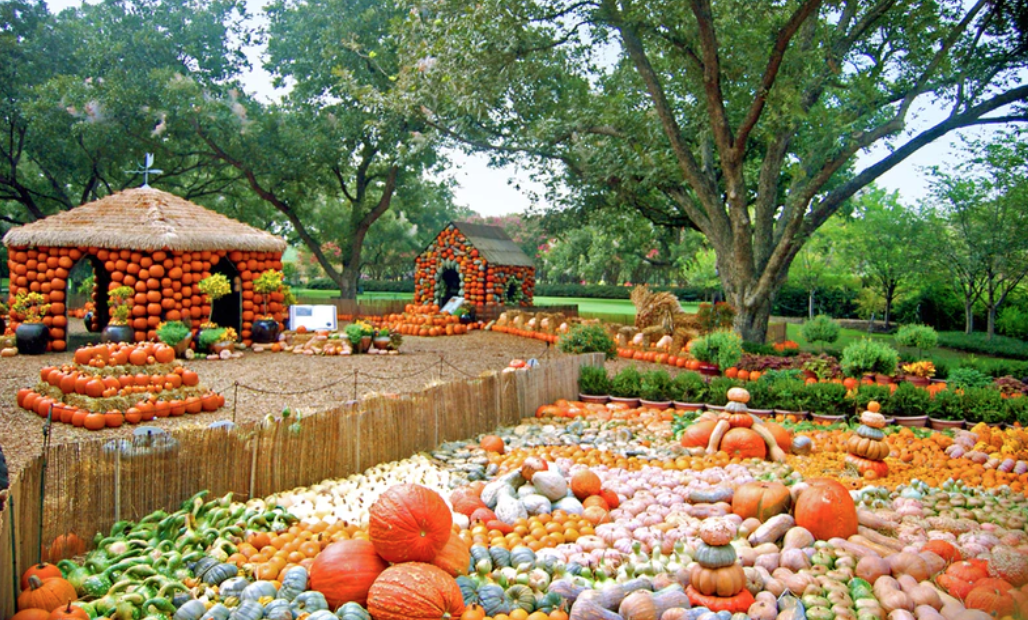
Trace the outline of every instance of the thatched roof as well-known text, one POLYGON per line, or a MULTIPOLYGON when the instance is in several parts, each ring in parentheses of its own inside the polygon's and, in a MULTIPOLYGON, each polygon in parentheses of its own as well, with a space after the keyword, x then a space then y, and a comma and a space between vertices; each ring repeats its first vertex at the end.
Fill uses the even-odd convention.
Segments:
POLYGON ((506 233, 501 227, 463 222, 454 222, 450 224, 458 229, 489 263, 499 266, 518 266, 531 267, 535 264, 506 233))
POLYGON ((153 251, 162 249, 188 251, 229 250, 283 252, 287 243, 281 238, 237 221, 166 192, 148 187, 126 190, 11 230, 3 238, 4 244, 11 247, 35 246, 66 247, 88 246, 105 248, 153 251))

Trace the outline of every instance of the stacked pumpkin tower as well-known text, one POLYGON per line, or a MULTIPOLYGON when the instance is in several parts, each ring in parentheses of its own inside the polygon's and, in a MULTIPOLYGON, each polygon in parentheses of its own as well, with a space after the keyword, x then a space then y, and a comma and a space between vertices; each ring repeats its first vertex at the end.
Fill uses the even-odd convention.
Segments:
POLYGON ((868 410, 863 412, 860 417, 861 424, 847 442, 846 462, 855 467, 861 475, 866 476, 871 472, 878 477, 888 476, 889 469, 884 460, 890 453, 890 447, 884 440, 885 418, 879 411, 880 407, 879 403, 872 401, 868 405, 868 410))
POLYGON ((706 607, 714 611, 746 612, 755 601, 753 596, 746 588, 746 576, 731 542, 737 534, 736 527, 726 519, 716 517, 706 519, 699 527, 699 536, 701 540, 695 552, 695 563, 690 572, 690 584, 685 592, 693 605, 706 607))

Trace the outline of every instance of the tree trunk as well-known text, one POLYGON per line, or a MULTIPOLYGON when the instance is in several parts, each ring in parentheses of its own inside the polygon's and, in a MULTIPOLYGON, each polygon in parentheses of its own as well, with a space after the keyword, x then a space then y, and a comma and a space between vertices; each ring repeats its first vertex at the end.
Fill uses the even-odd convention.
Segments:
POLYGON ((733 295, 729 297, 736 310, 734 325, 735 329, 740 335, 744 341, 762 344, 766 343, 768 325, 771 312, 771 300, 769 296, 756 300, 756 303, 749 305, 742 303, 741 295, 733 295))
POLYGON ((358 281, 360 275, 362 254, 364 241, 371 226, 377 220, 388 210, 397 183, 398 167, 393 165, 388 174, 383 192, 378 204, 355 224, 353 233, 349 241, 350 254, 338 281, 342 299, 357 299, 358 281))
POLYGON ((895 285, 886 286, 885 295, 884 326, 885 330, 888 330, 890 325, 891 311, 895 295, 896 287, 895 285))
POLYGON ((995 324, 997 313, 997 308, 995 304, 990 303, 987 315, 987 339, 992 340, 995 333, 995 324))
POLYGON ((974 320, 973 313, 973 302, 969 299, 965 299, 965 334, 972 334, 974 326, 973 324, 974 320))
POLYGON ((816 291, 815 289, 811 289, 808 296, 808 319, 813 319, 814 317, 815 295, 816 291))

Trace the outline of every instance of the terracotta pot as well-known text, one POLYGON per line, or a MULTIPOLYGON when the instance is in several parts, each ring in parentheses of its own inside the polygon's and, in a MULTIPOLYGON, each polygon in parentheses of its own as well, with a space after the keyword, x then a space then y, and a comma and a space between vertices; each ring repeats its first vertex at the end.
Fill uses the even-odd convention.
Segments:
POLYGON ((916 386, 920 386, 922 387, 927 386, 931 383, 930 379, 926 377, 922 377, 914 375, 906 375, 906 381, 916 386))
POLYGON ((960 429, 964 427, 964 420, 946 420, 931 418, 929 418, 929 425, 933 430, 960 429))
POLYGON ((846 417, 845 415, 831 415, 812 413, 810 415, 813 422, 816 422, 830 424, 836 424, 845 421, 846 417))
POLYGON ((702 411, 706 406, 702 403, 689 403, 677 401, 673 401, 674 409, 682 411, 702 411))
POLYGON ((928 415, 922 416, 896 417, 895 422, 898 426, 924 428, 928 423, 928 415))
POLYGON ((41 323, 20 323, 15 331, 16 339, 16 345, 19 353, 27 355, 38 355, 46 353, 48 342, 49 344, 49 330, 45 324, 41 323))
POLYGON ((625 397, 619 397, 611 395, 610 398, 610 402, 615 403, 622 403, 626 404, 630 407, 638 407, 640 403, 639 398, 625 397))
POLYGON ((379 350, 387 350, 391 348, 391 339, 388 337, 375 337, 372 341, 375 348, 379 350))
POLYGON ((185 351, 189 349, 192 342, 192 334, 190 333, 180 341, 172 347, 175 351, 177 357, 181 357, 185 355, 185 351))
POLYGON ((773 409, 775 415, 790 416, 794 416, 798 421, 802 421, 807 419, 810 417, 810 413, 806 411, 796 411, 773 409))
POLYGON ((721 375, 718 365, 708 364, 701 364, 698 370, 700 374, 705 376, 712 377, 716 377, 721 375))
POLYGON ((894 382, 891 376, 881 374, 875 374, 875 382, 880 385, 888 385, 894 382))
POLYGON ((359 350, 361 353, 365 353, 371 348, 372 342, 372 336, 362 336, 359 345, 359 350))
POLYGON ((705 404, 705 409, 713 411, 723 411, 725 410, 725 406, 719 405, 705 404))
POLYGON ((673 404, 673 401, 651 401, 644 399, 640 399, 640 404, 645 407, 653 409, 661 410, 665 410, 671 408, 673 404))
POLYGON ((759 418, 764 419, 772 417, 774 414, 774 410, 768 409, 749 409, 748 413, 752 414, 759 418))
POLYGON ((585 403, 606 404, 610 399, 609 395, 595 395, 580 393, 579 396, 579 400, 585 403))
POLYGON ((227 350, 231 352, 234 349, 235 343, 231 342, 224 341, 222 342, 218 342, 211 345, 210 349, 212 353, 220 355, 221 352, 227 350))

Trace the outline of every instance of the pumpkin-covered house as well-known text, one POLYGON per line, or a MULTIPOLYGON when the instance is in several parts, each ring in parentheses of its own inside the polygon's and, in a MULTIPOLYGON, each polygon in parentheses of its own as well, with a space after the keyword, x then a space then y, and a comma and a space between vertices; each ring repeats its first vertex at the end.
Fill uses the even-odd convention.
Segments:
MULTIPOLYGON (((253 281, 266 269, 282 269, 281 256, 287 245, 284 240, 168 193, 146 186, 126 190, 8 231, 2 240, 8 249, 11 302, 19 292, 40 292, 50 307, 42 322, 49 327, 51 352, 67 349, 67 300, 70 273, 80 262, 87 261, 93 270, 93 330, 102 329, 110 321, 108 291, 121 286, 133 287, 130 324, 136 341, 156 339, 156 327, 163 321, 191 317, 194 329, 212 312, 211 301, 196 287, 203 278, 215 273, 224 274, 233 285, 231 293, 213 302, 213 320, 221 326, 235 328, 244 342, 249 343, 254 316, 262 310, 262 299, 253 291, 253 281)), ((280 323, 284 320, 286 309, 272 293, 267 311, 280 323)), ((9 316, 12 331, 22 319, 12 310, 9 316)))
POLYGON ((531 306, 534 297, 535 269, 532 261, 501 227, 452 221, 440 232, 429 246, 415 260, 415 303, 445 305, 452 297, 462 297, 470 304, 477 306, 508 305, 531 306))

